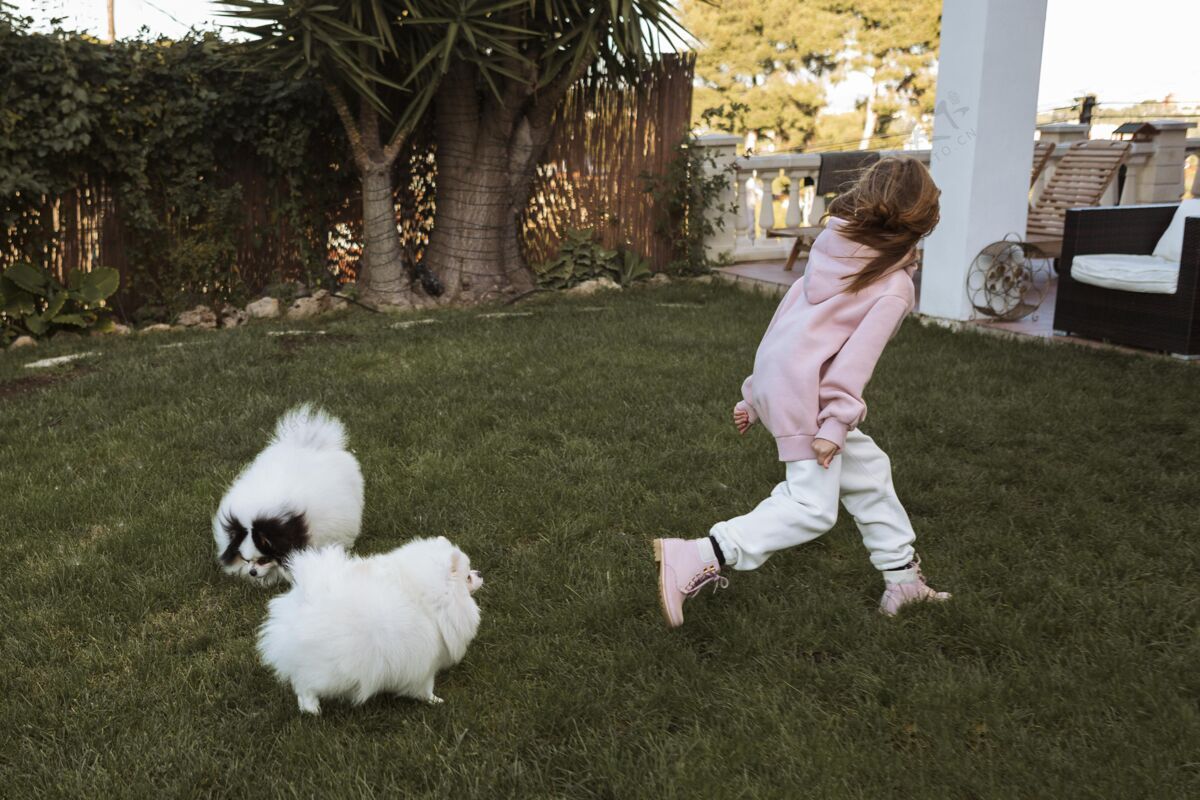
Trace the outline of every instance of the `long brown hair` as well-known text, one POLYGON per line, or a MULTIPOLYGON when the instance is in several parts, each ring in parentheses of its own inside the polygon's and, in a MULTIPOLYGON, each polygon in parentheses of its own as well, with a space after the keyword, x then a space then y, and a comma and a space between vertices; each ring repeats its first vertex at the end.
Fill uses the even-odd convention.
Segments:
POLYGON ((849 239, 878 252, 850 281, 846 291, 856 292, 877 281, 906 259, 919 240, 931 232, 940 219, 939 202, 940 192, 923 164, 912 157, 888 156, 877 161, 863 171, 850 189, 837 196, 828 207, 827 215, 843 219, 846 223, 838 230, 849 239))

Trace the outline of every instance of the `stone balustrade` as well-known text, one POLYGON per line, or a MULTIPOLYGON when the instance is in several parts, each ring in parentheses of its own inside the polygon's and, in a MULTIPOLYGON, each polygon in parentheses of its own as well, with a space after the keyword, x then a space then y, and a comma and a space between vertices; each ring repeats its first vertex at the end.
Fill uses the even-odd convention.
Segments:
POLYGON ((813 188, 820 168, 820 154, 789 153, 739 157, 735 162, 734 181, 738 197, 738 212, 734 218, 736 254, 741 261, 783 258, 793 242, 789 239, 768 237, 766 232, 773 229, 811 224, 820 218, 821 212, 815 209, 813 188), (775 197, 783 197, 781 213, 776 213, 775 197))
MULTIPOLYGON (((818 223, 824 212, 824 198, 815 196, 815 186, 821 163, 820 153, 784 153, 744 156, 735 154, 742 138, 728 135, 700 136, 699 145, 707 149, 715 168, 729 177, 729 185, 720 202, 723 211, 721 228, 709 244, 709 255, 714 259, 724 254, 736 262, 784 259, 791 247, 793 239, 768 236, 767 231, 818 223)), ((904 151, 928 163, 929 150, 904 151)))

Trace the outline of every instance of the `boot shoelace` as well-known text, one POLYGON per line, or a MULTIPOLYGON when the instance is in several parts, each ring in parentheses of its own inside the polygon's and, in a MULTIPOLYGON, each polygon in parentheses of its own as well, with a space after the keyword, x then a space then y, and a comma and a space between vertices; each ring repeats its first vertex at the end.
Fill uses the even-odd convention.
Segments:
POLYGON ((702 571, 693 577, 685 589, 684 594, 690 598, 696 596, 706 585, 713 584, 714 592, 728 587, 729 579, 719 574, 717 567, 711 565, 705 566, 702 571))

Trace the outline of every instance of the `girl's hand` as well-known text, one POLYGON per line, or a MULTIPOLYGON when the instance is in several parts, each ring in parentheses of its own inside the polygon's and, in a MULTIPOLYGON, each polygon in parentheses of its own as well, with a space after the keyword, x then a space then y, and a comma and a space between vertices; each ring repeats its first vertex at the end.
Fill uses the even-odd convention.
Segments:
POLYGON ((828 469, 833 459, 838 453, 840 449, 839 446, 827 440, 820 438, 815 438, 812 444, 812 448, 817 458, 818 464, 824 468, 828 469))
POLYGON ((733 413, 733 420, 739 434, 743 435, 752 425, 747 411, 739 405, 735 405, 733 413))

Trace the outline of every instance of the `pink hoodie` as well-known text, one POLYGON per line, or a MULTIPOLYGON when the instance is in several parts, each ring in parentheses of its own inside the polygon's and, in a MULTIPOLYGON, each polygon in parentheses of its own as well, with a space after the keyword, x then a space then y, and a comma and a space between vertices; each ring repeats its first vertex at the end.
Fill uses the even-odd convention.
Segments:
POLYGON ((813 244, 804 277, 793 285, 781 302, 757 350, 753 373, 742 386, 744 400, 737 405, 747 411, 752 422, 760 420, 776 439, 781 462, 813 459, 812 439, 821 438, 843 447, 847 431, 858 426, 867 415, 862 393, 885 346, 914 304, 913 266, 898 268, 856 294, 844 291, 849 278, 861 270, 876 251, 845 238, 839 231, 844 221, 833 217, 813 244))

